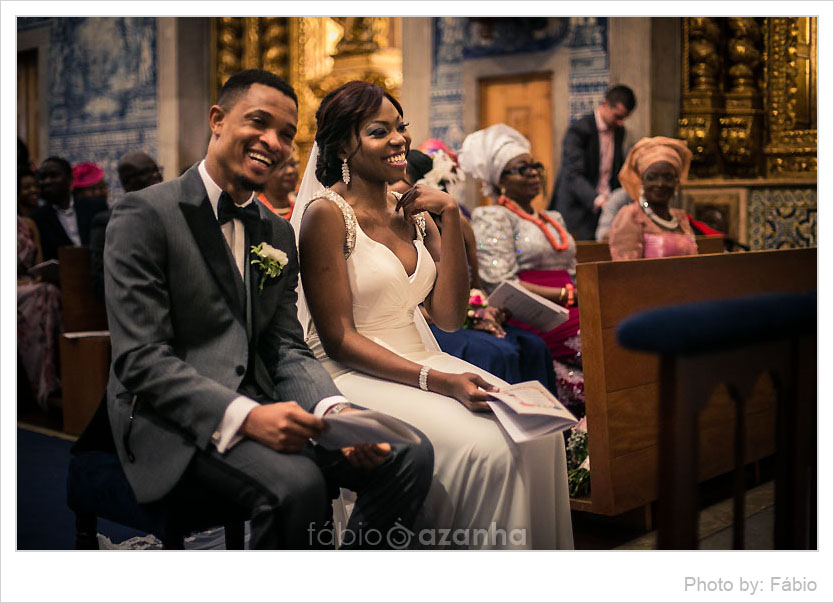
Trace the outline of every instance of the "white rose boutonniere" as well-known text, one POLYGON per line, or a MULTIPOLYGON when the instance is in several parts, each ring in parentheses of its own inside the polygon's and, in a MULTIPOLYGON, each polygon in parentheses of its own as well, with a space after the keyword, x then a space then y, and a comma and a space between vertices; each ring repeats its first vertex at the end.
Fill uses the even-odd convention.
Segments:
POLYGON ((255 256, 251 261, 251 264, 258 265, 261 273, 261 277, 259 285, 259 291, 262 291, 267 278, 274 278, 280 275, 281 271, 288 264, 288 255, 283 251, 270 246, 266 241, 259 244, 251 246, 250 252, 255 256))

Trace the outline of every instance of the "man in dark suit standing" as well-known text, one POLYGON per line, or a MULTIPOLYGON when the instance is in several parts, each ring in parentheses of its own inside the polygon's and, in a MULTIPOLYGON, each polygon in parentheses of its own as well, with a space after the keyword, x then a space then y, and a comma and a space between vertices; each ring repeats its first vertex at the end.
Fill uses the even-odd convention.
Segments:
MULTIPOLYGON (((125 192, 131 192, 143 189, 163 181, 161 169, 152 157, 142 151, 132 151, 123 156, 120 160, 117 167, 120 181, 125 192)), ((100 299, 104 300, 104 289, 103 258, 106 228, 113 209, 108 209, 95 215, 91 224, 89 242, 91 267, 90 265, 91 279, 94 292, 100 299)))
POLYGON ((623 85, 617 85, 607 91, 604 102, 594 112, 583 117, 571 125, 564 137, 561 166, 550 202, 549 207, 561 213, 570 232, 578 240, 594 240, 600 212, 612 192, 619 187, 618 174, 624 160, 623 143, 625 135, 624 121, 631 113, 636 105, 635 95, 631 89, 623 85))
POLYGON ((73 182, 73 173, 70 163, 61 157, 52 156, 44 160, 38 172, 38 179, 42 197, 46 203, 35 210, 32 216, 38 228, 42 247, 44 260, 54 259, 58 256, 57 247, 87 245, 89 241, 90 228, 93 217, 99 212, 107 209, 106 198, 86 199, 73 199, 71 193, 73 182))
POLYGON ((211 135, 206 158, 177 179, 127 194, 114 209, 105 235, 105 289, 113 355, 108 393, 108 409, 118 455, 140 504, 198 491, 207 504, 231 505, 251 518, 251 548, 316 548, 329 542, 316 536, 331 516, 330 502, 341 485, 359 494, 348 528, 356 545, 386 546, 385 532, 397 525, 410 526, 425 497, 432 474, 432 450, 425 440, 419 445, 362 444, 342 450, 326 450, 310 442, 326 429, 325 415, 353 410, 305 344, 296 313, 298 262, 293 229, 254 198, 273 171, 289 156, 297 124, 297 98, 287 82, 266 71, 248 70, 230 77, 208 115, 211 135), (372 530, 380 530, 382 541, 360 538, 372 530), (278 269, 268 274, 262 264, 278 269))

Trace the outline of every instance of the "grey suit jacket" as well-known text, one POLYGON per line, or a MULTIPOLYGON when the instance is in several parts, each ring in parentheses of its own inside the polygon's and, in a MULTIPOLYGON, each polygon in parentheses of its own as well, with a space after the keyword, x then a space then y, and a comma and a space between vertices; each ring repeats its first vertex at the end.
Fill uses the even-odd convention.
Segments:
POLYGON ((295 400, 308 411, 322 398, 340 393, 306 345, 296 315, 297 255, 292 227, 256 201, 262 218, 256 233, 250 233, 250 245, 263 241, 286 252, 289 261, 279 277, 268 280, 262 291, 257 290, 260 274, 254 265, 251 269, 252 336, 247 338, 244 285, 234 266, 196 165, 178 179, 129 194, 115 207, 107 228, 104 258, 106 304, 112 341, 112 360, 108 394, 108 409, 118 454, 139 502, 155 501, 169 492, 178 481, 196 450, 213 446, 212 437, 243 380, 248 365, 258 388, 275 401, 295 400))

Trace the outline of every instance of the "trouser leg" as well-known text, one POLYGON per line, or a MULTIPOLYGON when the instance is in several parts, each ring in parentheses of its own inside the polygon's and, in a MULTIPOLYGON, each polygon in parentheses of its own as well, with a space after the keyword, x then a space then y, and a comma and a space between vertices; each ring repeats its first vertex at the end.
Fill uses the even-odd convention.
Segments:
POLYGON ((427 438, 421 434, 421 443, 414 445, 395 445, 385 462, 370 470, 353 467, 340 453, 316 448, 317 459, 327 479, 356 492, 357 500, 347 527, 342 548, 407 548, 408 533, 423 502, 430 486, 433 472, 433 450, 427 438))
POLYGON ((239 507, 250 520, 250 549, 295 549, 322 548, 328 542, 318 537, 318 533, 332 518, 331 505, 325 478, 316 463, 311 447, 298 454, 279 453, 252 440, 244 440, 222 455, 213 450, 197 452, 176 489, 198 489, 204 493, 207 505, 212 499, 239 507))

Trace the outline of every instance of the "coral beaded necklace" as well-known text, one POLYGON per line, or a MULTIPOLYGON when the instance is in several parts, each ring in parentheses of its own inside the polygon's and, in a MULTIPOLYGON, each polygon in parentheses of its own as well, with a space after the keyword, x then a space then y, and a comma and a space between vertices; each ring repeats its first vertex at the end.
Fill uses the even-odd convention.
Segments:
POLYGON ((531 215, 524 211, 513 201, 506 196, 500 195, 497 202, 520 217, 537 225, 546 237, 553 248, 557 251, 565 251, 568 247, 568 235, 562 226, 555 220, 544 213, 536 212, 536 215, 531 215), (559 234, 560 241, 558 243, 551 231, 547 229, 546 224, 550 224, 559 234))

